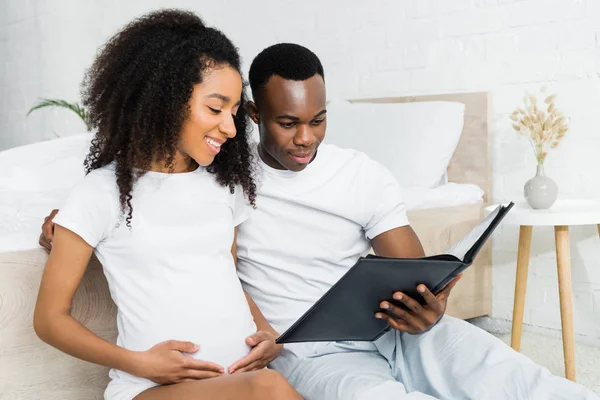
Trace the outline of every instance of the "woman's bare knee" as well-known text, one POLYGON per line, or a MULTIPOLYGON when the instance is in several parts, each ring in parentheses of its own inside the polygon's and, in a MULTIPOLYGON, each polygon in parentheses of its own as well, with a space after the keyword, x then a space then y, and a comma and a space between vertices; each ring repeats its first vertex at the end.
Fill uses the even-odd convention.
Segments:
POLYGON ((293 400, 302 399, 298 393, 292 387, 284 376, 274 370, 264 369, 265 370, 256 371, 250 381, 252 395, 258 399, 271 400, 293 400))
POLYGON ((137 396, 135 400, 162 400, 166 398, 174 398, 180 400, 204 400, 208 399, 215 400, 223 399, 256 400, 301 400, 302 398, 292 387, 282 375, 275 371, 266 369, 254 372, 248 372, 215 378, 187 382, 164 386, 160 386, 149 389, 137 396))

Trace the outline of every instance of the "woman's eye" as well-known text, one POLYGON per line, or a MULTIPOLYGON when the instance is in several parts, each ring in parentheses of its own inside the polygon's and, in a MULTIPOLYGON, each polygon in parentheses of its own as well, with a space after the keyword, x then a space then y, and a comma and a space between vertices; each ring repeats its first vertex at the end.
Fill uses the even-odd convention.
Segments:
POLYGON ((215 109, 211 107, 208 107, 212 113, 216 115, 221 113, 221 110, 215 109))

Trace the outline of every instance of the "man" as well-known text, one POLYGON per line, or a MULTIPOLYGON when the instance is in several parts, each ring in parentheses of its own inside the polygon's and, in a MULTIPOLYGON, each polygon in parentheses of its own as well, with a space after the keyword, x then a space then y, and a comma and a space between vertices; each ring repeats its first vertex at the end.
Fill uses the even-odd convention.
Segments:
MULTIPOLYGON (((362 256, 372 248, 378 255, 397 257, 423 257, 421 244, 409 225, 399 186, 389 171, 359 152, 320 143, 325 139, 326 117, 326 94, 323 68, 317 56, 304 47, 291 44, 279 44, 266 49, 255 58, 250 69, 250 81, 254 102, 250 104, 251 116, 259 127, 257 208, 248 220, 239 227, 237 245, 239 275, 244 287, 276 332, 282 333, 317 300, 362 256)), ((491 335, 463 321, 444 315, 447 300, 454 282, 436 297, 425 287, 418 287, 426 302, 425 306, 399 292, 393 295, 411 310, 406 311, 384 302, 380 306, 399 316, 393 319, 386 313, 377 313, 378 317, 385 318, 393 329, 375 342, 308 343, 287 345, 271 366, 286 376, 303 397, 310 400, 385 399, 600 399, 580 385, 552 375, 491 335)), ((259 343, 247 357, 232 367, 235 371, 245 370, 263 355, 259 343)), ((43 227, 50 236, 52 225, 50 219, 43 227)))

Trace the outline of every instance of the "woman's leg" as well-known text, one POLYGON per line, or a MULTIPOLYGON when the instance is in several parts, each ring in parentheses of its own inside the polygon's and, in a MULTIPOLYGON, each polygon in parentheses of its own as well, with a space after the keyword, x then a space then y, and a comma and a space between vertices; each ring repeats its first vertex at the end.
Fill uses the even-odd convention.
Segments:
POLYGON ((203 380, 193 381, 163 386, 158 386, 147 390, 136 396, 134 400, 164 400, 168 399, 189 400, 301 400, 303 398, 298 394, 281 374, 272 370, 265 369, 259 371, 249 372, 203 380))

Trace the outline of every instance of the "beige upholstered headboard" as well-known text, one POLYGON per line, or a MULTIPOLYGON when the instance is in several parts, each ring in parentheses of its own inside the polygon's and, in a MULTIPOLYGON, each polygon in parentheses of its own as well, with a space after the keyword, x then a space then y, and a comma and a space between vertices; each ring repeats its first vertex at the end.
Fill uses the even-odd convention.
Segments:
POLYGON ((465 122, 460 141, 448 168, 448 178, 451 182, 476 184, 484 190, 484 203, 488 203, 491 198, 492 182, 491 159, 491 138, 489 132, 490 98, 487 92, 474 92, 472 93, 464 93, 384 98, 362 99, 351 100, 351 102, 386 103, 402 103, 426 101, 446 101, 459 102, 465 104, 465 122))

